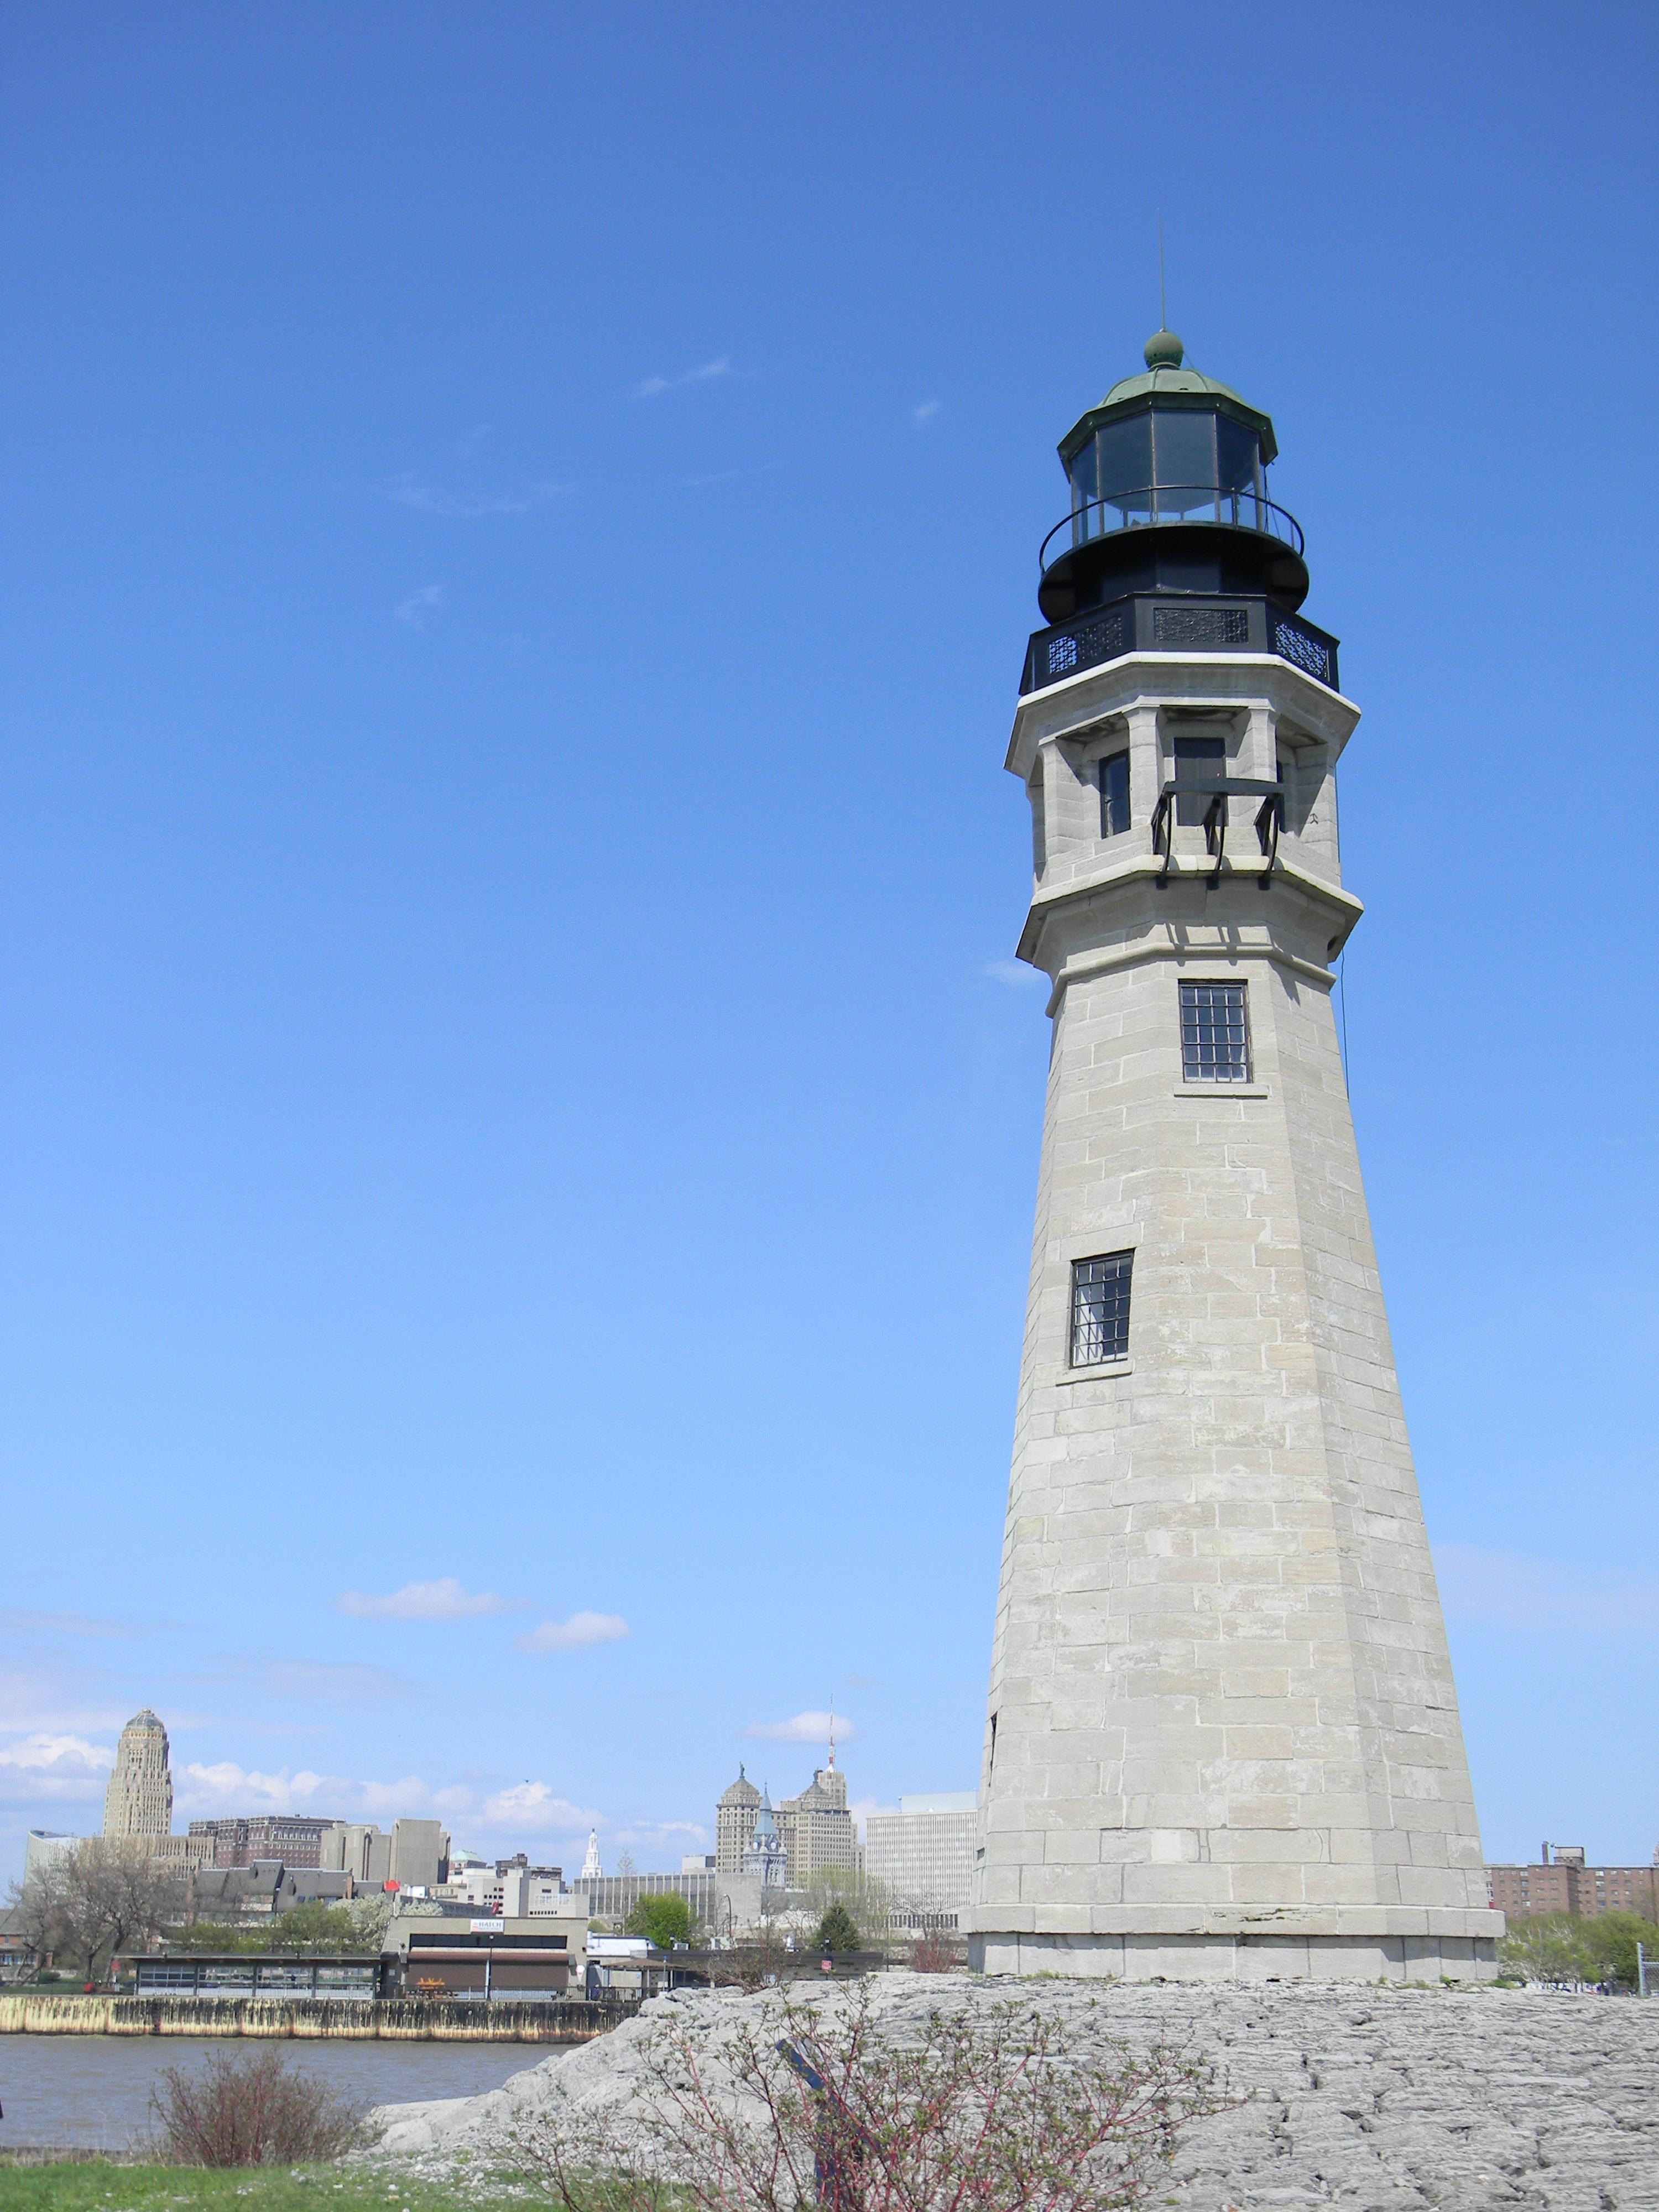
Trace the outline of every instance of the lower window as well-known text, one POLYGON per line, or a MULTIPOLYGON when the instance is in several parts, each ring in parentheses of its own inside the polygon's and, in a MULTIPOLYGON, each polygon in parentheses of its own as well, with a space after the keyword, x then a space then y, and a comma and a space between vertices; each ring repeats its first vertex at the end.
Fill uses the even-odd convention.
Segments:
POLYGON ((1077 1261, 1073 1265, 1069 1364, 1077 1368, 1127 1358, 1127 1349, 1133 1252, 1127 1251, 1077 1261))

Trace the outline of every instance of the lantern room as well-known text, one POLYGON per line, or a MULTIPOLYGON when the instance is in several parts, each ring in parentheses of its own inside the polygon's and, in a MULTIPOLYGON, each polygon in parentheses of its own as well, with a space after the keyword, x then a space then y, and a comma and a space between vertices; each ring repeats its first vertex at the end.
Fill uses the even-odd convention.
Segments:
POLYGON ((1266 474, 1278 451, 1272 421, 1226 386, 1184 365, 1184 348, 1175 333, 1161 330, 1146 343, 1146 374, 1122 380, 1074 425, 1058 448, 1071 489, 1071 510, 1043 544, 1040 605, 1051 623, 1130 592, 1263 592, 1293 614, 1310 588, 1299 526, 1267 496, 1266 474))

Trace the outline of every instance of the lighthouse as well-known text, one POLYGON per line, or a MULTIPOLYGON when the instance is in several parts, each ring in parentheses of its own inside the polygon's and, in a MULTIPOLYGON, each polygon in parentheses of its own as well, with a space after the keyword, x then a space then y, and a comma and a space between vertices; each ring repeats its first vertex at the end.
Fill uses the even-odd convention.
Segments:
POLYGON ((1033 819, 1034 895, 1018 951, 1051 980, 1052 1048, 984 1749, 970 1960, 988 1972, 1182 1978, 1490 1978, 1503 1917, 1491 1908, 1445 1635, 1400 1397, 1333 1009, 1333 965, 1363 911, 1340 875, 1335 769, 1360 716, 1339 684, 1338 641, 1301 612, 1310 586, 1302 530, 1267 492, 1277 444, 1270 417, 1186 363, 1181 340, 1161 330, 1146 347, 1146 371, 1115 385, 1060 442, 1071 506, 1041 551, 1041 629, 1030 638, 1006 765, 1025 785, 1033 819))

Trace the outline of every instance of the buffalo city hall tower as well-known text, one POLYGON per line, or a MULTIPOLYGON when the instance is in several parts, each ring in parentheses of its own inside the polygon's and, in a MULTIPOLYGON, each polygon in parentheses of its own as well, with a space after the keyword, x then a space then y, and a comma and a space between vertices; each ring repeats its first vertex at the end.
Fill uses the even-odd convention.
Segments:
POLYGON ((971 1956, 987 1972, 1164 1977, 1488 1978, 1503 1917, 1491 1910, 1449 1655, 1401 1403, 1334 1016, 1332 966, 1362 909, 1340 881, 1334 769, 1359 714, 1338 688, 1337 641, 1298 614, 1310 585, 1299 526, 1264 491, 1276 444, 1270 419, 1183 363, 1181 341, 1161 330, 1146 347, 1147 373, 1121 382, 1061 442, 1073 509, 1044 545, 1039 605, 1006 764, 1026 784, 1034 820, 1035 894, 1018 952, 1051 978, 1052 1051, 1016 1432, 992 1667, 971 1956))

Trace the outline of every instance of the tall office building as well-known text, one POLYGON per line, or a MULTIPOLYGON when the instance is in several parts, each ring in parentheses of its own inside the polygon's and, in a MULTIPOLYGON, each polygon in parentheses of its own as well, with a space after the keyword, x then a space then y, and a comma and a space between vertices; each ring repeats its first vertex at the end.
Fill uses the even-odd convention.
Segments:
POLYGON ((870 1814, 866 1828, 866 1869, 871 1882, 885 1891, 900 1918, 945 1914, 954 1918, 972 1899, 977 1835, 976 1796, 970 1792, 915 1794, 901 1796, 897 1814, 870 1814))
POLYGON ((121 1731, 114 1765, 106 1788, 103 1833, 109 1839, 155 1839, 170 1837, 173 1814, 173 1787, 169 1767, 169 1744, 165 1727, 153 1711, 145 1707, 121 1731))

